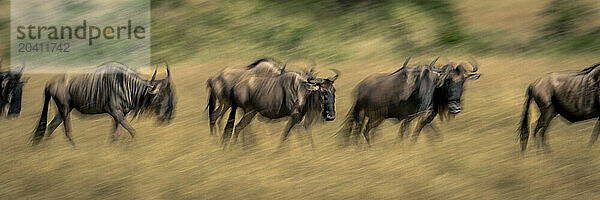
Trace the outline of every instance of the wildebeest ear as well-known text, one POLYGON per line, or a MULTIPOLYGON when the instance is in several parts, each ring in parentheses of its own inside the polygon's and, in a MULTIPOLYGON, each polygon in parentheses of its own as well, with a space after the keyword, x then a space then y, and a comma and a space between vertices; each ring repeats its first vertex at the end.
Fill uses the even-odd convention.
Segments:
POLYGON ((459 74, 463 74, 467 72, 467 71, 464 66, 465 66, 465 65, 461 63, 461 64, 458 65, 454 70, 459 74))

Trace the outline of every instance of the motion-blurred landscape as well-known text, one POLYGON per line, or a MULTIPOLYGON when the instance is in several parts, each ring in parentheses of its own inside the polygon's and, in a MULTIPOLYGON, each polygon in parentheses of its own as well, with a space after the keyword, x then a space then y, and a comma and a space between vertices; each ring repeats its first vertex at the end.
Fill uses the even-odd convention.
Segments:
MULTIPOLYGON (((0 199, 362 199, 600 199, 600 145, 587 148, 595 120, 572 124, 562 119, 553 121, 547 133, 552 153, 545 153, 532 145, 525 154, 520 154, 516 132, 523 106, 525 90, 529 83, 549 72, 582 69, 598 62, 600 50, 600 2, 589 0, 528 0, 483 1, 471 0, 367 1, 353 0, 295 1, 252 0, 247 1, 152 0, 152 60, 164 59, 170 61, 177 97, 175 119, 166 126, 155 125, 155 119, 134 119, 131 124, 139 132, 134 141, 122 128, 118 143, 109 143, 112 119, 107 116, 85 117, 74 113, 72 120, 75 147, 70 146, 65 138, 62 126, 57 129, 52 138, 34 148, 28 142, 40 114, 44 84, 53 76, 45 74, 25 74, 30 78, 24 89, 22 114, 16 119, 0 118, 0 199), (208 77, 225 67, 242 67, 261 57, 273 57, 297 70, 315 65, 321 76, 330 76, 329 67, 342 71, 341 78, 335 82, 337 120, 317 124, 312 130, 315 146, 313 150, 303 136, 304 130, 299 126, 293 130, 286 149, 278 150, 279 140, 285 123, 254 120, 246 131, 247 146, 238 145, 227 151, 221 149, 217 136, 209 135, 206 107, 207 95, 205 84, 208 77), (377 72, 393 72, 412 54, 412 63, 425 63, 441 55, 440 62, 462 62, 472 58, 478 61, 482 75, 479 80, 466 82, 463 100, 464 110, 451 121, 434 121, 442 136, 437 138, 431 129, 425 128, 417 144, 396 141, 399 124, 385 122, 376 131, 377 136, 371 148, 361 146, 340 147, 334 137, 351 105, 353 86, 368 75, 377 72)), ((0 56, 10 58, 10 1, 4 0, 0 2, 0 56)), ((532 109, 531 119, 537 119, 537 109, 532 109)), ((5 58, 3 67, 10 64, 5 58)))

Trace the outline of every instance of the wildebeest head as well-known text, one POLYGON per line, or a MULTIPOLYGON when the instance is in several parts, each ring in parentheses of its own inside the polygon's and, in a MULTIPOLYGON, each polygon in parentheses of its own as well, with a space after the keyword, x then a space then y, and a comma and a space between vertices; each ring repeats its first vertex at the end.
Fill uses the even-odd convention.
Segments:
POLYGON ((8 115, 12 115, 14 116, 20 114, 21 108, 22 89, 25 83, 27 82, 28 78, 21 80, 21 79, 25 65, 24 64, 18 72, 9 71, 6 75, 2 80, 0 84, 2 90, 0 95, 8 99, 9 106, 8 115))
POLYGON ((441 71, 443 79, 443 82, 440 89, 444 93, 442 99, 447 102, 448 110, 451 114, 457 114, 462 111, 461 100, 462 95, 463 91, 464 82, 469 79, 474 80, 478 79, 481 75, 477 73, 478 67, 474 62, 470 62, 473 68, 470 72, 466 70, 463 64, 459 64, 459 65, 455 67, 454 64, 448 64, 443 67, 441 71))
POLYGON ((333 84, 339 76, 340 72, 334 69, 330 69, 336 73, 335 76, 323 79, 324 78, 319 78, 315 79, 313 78, 309 78, 307 83, 310 91, 315 92, 318 94, 322 109, 322 114, 323 118, 327 121, 331 121, 335 119, 335 94, 336 90, 333 84))
POLYGON ((160 80, 156 80, 157 68, 155 71, 150 82, 148 93, 149 102, 149 107, 155 112, 159 120, 163 122, 170 122, 173 116, 175 106, 174 103, 175 100, 174 89, 171 79, 168 63, 166 65, 167 77, 160 80))

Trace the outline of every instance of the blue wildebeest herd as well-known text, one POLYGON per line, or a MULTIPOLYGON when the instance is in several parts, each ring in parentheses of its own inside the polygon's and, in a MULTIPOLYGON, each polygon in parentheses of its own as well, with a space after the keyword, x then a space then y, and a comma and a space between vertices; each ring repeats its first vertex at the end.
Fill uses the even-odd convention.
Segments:
MULTIPOLYGON (((287 64, 282 64, 272 59, 260 59, 243 68, 224 68, 207 80, 208 98, 207 108, 211 136, 217 132, 216 127, 229 112, 221 137, 223 147, 236 143, 239 135, 257 114, 267 119, 290 118, 281 136, 281 144, 285 142, 294 125, 302 122, 305 129, 309 130, 311 124, 317 121, 333 121, 336 117, 334 84, 341 74, 337 69, 331 69, 336 75, 320 79, 314 69, 299 71, 286 69, 287 64), (243 113, 242 118, 235 124, 238 109, 243 113)), ((436 66, 437 58, 428 64, 409 65, 410 56, 399 69, 391 73, 382 73, 370 75, 357 84, 354 90, 354 101, 339 130, 336 134, 346 146, 353 138, 354 144, 363 139, 370 147, 374 134, 372 130, 388 118, 402 122, 397 137, 402 139, 413 121, 417 123, 411 138, 415 142, 423 128, 428 125, 436 131, 431 123, 437 115, 442 119, 451 118, 462 111, 461 100, 465 81, 479 79, 477 62, 471 61, 468 65, 449 63, 436 66)), ((35 146, 45 137, 49 137, 59 125, 63 124, 67 140, 74 145, 71 135, 70 112, 74 109, 83 114, 109 114, 113 119, 112 142, 117 139, 119 126, 125 128, 133 138, 137 133, 126 120, 127 113, 136 115, 150 112, 157 116, 159 122, 170 122, 174 115, 176 95, 169 67, 165 61, 167 75, 165 79, 156 80, 158 66, 150 80, 143 79, 137 72, 118 62, 107 62, 91 72, 80 74, 65 74, 48 81, 44 89, 43 108, 38 124, 33 134, 32 142, 35 146), (56 106, 57 112, 51 123, 47 124, 49 104, 52 98, 56 106)), ((528 116, 531 100, 535 101, 541 113, 533 132, 534 138, 539 133, 538 146, 547 147, 545 132, 551 120, 559 114, 572 123, 598 117, 589 145, 596 142, 600 129, 600 64, 596 64, 579 71, 551 73, 531 83, 526 91, 526 100, 519 128, 521 151, 525 151, 530 132, 528 116)), ((22 78, 24 65, 17 71, 0 71, 0 116, 8 106, 8 116, 16 116, 20 113, 23 88, 28 78, 22 78)), ((309 139, 313 146, 312 135, 308 132, 309 139)))

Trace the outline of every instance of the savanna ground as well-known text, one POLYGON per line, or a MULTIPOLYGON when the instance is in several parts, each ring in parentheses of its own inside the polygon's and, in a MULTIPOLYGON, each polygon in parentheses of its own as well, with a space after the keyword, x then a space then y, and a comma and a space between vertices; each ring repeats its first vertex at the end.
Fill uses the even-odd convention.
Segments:
MULTIPOLYGON (((174 60, 171 64, 177 99, 175 119, 166 126, 155 125, 154 119, 134 119, 132 125, 139 133, 133 141, 121 127, 119 141, 114 144, 109 143, 112 121, 108 116, 88 117, 72 114, 73 136, 76 144, 73 148, 65 139, 62 126, 58 128, 51 139, 36 147, 31 147, 28 142, 40 114, 43 86, 52 74, 26 74, 31 78, 24 88, 22 114, 16 119, 1 118, 0 199, 53 199, 64 198, 87 199, 596 199, 600 197, 600 145, 586 148, 595 120, 571 124, 557 117, 547 133, 552 153, 544 153, 531 145, 525 154, 519 154, 516 131, 523 107, 525 89, 530 82, 551 71, 578 70, 597 62, 597 56, 587 54, 535 53, 507 53, 463 54, 468 45, 455 47, 458 52, 418 50, 412 62, 428 62, 440 53, 443 57, 439 62, 466 61, 468 57, 475 57, 479 63, 482 76, 479 80, 467 82, 463 100, 464 111, 448 122, 433 121, 442 134, 436 138, 430 128, 425 128, 417 144, 396 141, 399 124, 385 122, 376 131, 377 136, 372 147, 340 147, 332 135, 337 132, 352 102, 352 87, 370 73, 394 71, 411 52, 399 51, 383 37, 372 39, 368 33, 360 38, 351 38, 337 49, 318 47, 319 43, 333 38, 323 33, 313 33, 323 37, 310 36, 294 48, 285 49, 236 46, 232 42, 211 48, 199 48, 196 56, 174 54, 188 49, 168 45, 169 37, 153 39, 153 53, 166 55, 174 60), (204 84, 207 78, 223 67, 246 65, 260 56, 274 54, 285 61, 287 53, 299 57, 316 58, 318 71, 324 76, 332 75, 328 68, 337 68, 343 73, 336 84, 336 121, 315 124, 313 128, 314 150, 303 137, 304 130, 299 126, 294 129, 284 150, 277 149, 285 122, 268 123, 255 119, 246 132, 247 146, 236 145, 227 152, 221 149, 217 136, 210 136, 205 109, 207 96, 204 84)), ((544 6, 517 1, 492 7, 468 1, 458 1, 457 7, 461 12, 458 18, 474 30, 484 27, 502 26, 508 34, 503 37, 528 38, 535 34, 531 27, 539 16, 533 10, 544 6), (518 18, 518 23, 506 22, 518 18)), ((156 15, 167 17, 186 8, 161 5, 156 15)), ((158 19, 153 25, 157 35, 169 35, 158 19)), ((226 4, 218 13, 228 13, 228 9, 236 11, 237 4, 226 4)), ((304 68, 306 60, 291 62, 291 68, 304 68)), ((218 28, 210 37, 219 36, 229 32, 218 28)), ((240 27, 236 19, 230 19, 229 27, 240 27)), ((531 122, 538 117, 537 109, 532 109, 531 122)), ((426 37, 427 30, 422 30, 426 34, 416 33, 418 39, 426 37)), ((249 43, 243 38, 236 41, 242 44, 249 43)), ((196 41, 209 46, 216 43, 196 41)), ((217 3, 207 2, 209 8, 217 3)), ((52 105, 49 117, 55 112, 52 105)), ((302 12, 294 15, 303 18, 302 12)))
POLYGON ((441 130, 442 138, 434 138, 431 130, 426 128, 419 141, 413 145, 407 141, 398 144, 396 137, 398 125, 386 122, 375 132, 378 136, 371 149, 351 147, 340 148, 333 137, 351 104, 351 89, 355 83, 373 71, 393 71, 398 64, 342 64, 335 66, 344 73, 336 84, 338 118, 334 121, 316 125, 312 131, 316 147, 312 149, 303 137, 304 131, 300 126, 292 133, 287 148, 278 152, 279 138, 285 122, 265 123, 255 120, 249 128, 249 147, 234 146, 231 151, 222 152, 215 136, 210 136, 205 115, 206 93, 201 85, 210 73, 202 72, 217 70, 222 65, 173 64, 173 72, 178 98, 175 121, 166 126, 155 126, 152 119, 133 120, 133 126, 140 132, 134 141, 122 128, 119 142, 110 145, 111 118, 105 117, 84 120, 74 114, 72 121, 76 147, 70 147, 60 127, 51 139, 37 147, 31 147, 27 142, 38 119, 43 88, 48 75, 33 75, 25 89, 24 98, 24 109, 19 119, 3 120, 3 141, 1 159, 2 199, 24 198, 47 199, 66 197, 79 198, 199 199, 214 198, 267 198, 356 199, 373 198, 458 199, 567 198, 593 199, 600 196, 600 157, 600 146, 586 148, 594 120, 571 125, 556 119, 548 133, 552 154, 542 154, 533 147, 524 156, 520 156, 516 139, 516 129, 521 112, 525 88, 529 81, 548 71, 580 68, 588 63, 586 57, 573 60, 489 57, 479 59, 483 75, 481 79, 467 83, 464 98, 464 111, 448 123, 435 121, 435 125, 441 130))

